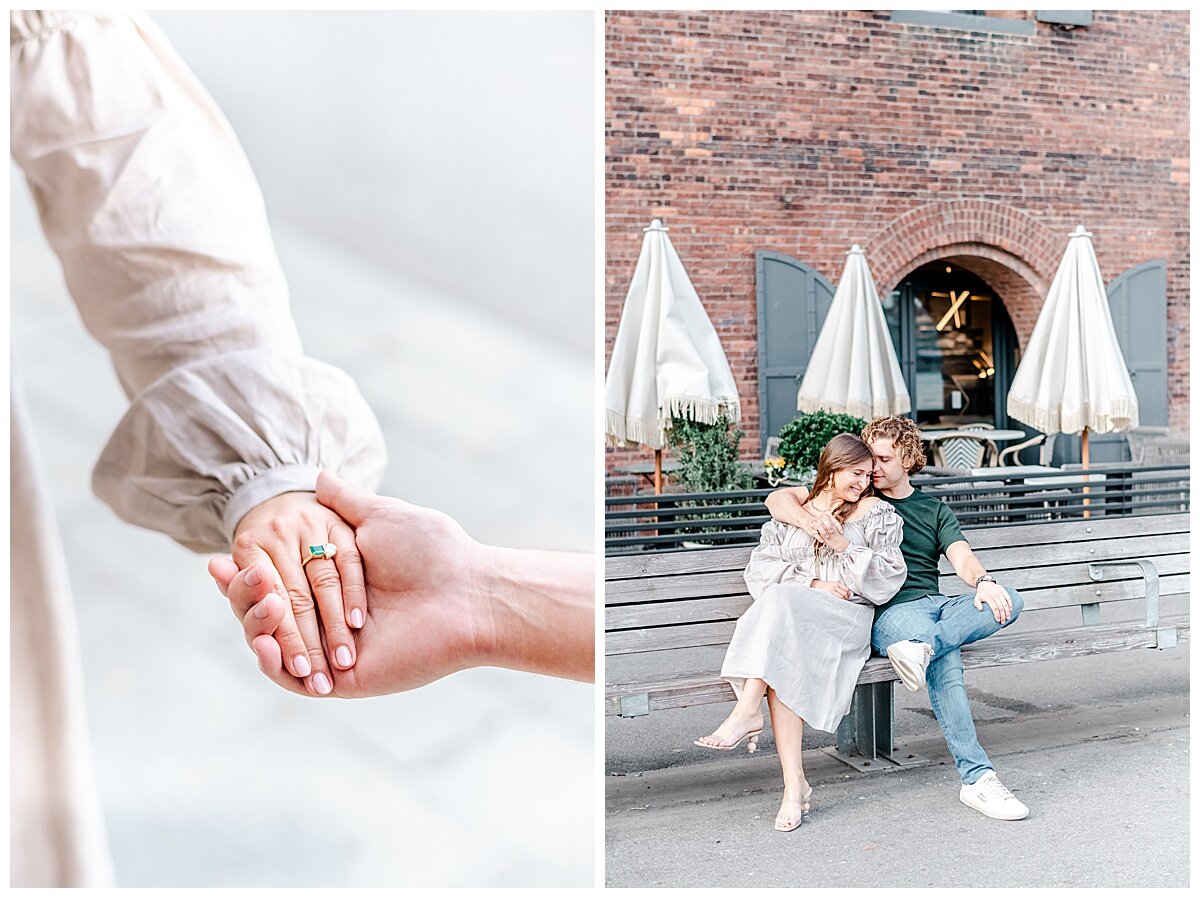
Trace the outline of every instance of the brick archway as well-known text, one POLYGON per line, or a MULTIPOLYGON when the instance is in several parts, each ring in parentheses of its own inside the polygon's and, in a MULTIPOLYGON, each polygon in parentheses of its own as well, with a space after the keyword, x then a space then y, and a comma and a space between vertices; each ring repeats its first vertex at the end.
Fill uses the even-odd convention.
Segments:
POLYGON ((996 290, 1012 320, 1019 342, 1023 347, 1031 333, 1066 241, 1031 217, 1009 205, 983 200, 956 200, 925 205, 912 210, 886 224, 864 247, 880 292, 890 291, 911 271, 929 262, 944 260, 978 275, 996 290))

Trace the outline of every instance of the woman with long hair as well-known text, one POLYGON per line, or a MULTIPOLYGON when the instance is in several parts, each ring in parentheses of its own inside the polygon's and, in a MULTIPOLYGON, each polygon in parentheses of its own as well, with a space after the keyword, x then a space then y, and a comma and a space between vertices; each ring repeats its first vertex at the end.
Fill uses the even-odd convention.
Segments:
POLYGON ((695 741, 695 745, 727 751, 749 738, 749 751, 754 751, 763 728, 762 699, 766 696, 784 779, 784 795, 774 828, 785 833, 800 826, 812 792, 804 774, 801 749, 804 724, 832 733, 849 709, 857 678, 870 653, 873 606, 885 603, 899 590, 907 575, 900 549, 904 524, 889 503, 871 495, 872 453, 862 439, 848 433, 835 436, 821 453, 812 490, 804 501, 814 509, 832 514, 842 524, 843 532, 820 544, 799 528, 774 520, 764 525, 759 546, 753 552, 743 577, 754 602, 738 622, 720 673, 739 697, 734 709, 714 733, 695 741))

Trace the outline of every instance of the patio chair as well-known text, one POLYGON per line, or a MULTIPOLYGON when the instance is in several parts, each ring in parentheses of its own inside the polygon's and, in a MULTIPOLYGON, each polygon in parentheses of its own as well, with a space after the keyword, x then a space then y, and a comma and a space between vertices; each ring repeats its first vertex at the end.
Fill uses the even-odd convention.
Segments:
POLYGON ((983 437, 952 437, 934 441, 932 447, 933 461, 936 466, 947 468, 963 468, 967 469, 983 467, 989 445, 995 446, 983 437))
POLYGON ((1000 466, 1019 465, 1020 461, 1018 457, 1021 450, 1041 444, 1038 463, 1043 466, 1050 466, 1052 461, 1056 434, 1047 435, 1039 434, 1030 439, 1007 448, 1000 452, 998 462, 1000 466))
POLYGON ((1148 447, 1153 443, 1167 437, 1169 432, 1167 427, 1157 427, 1145 426, 1136 428, 1123 434, 1129 447, 1131 462, 1136 465, 1140 465, 1154 463, 1145 461, 1145 455, 1148 447))
MULTIPOLYGON (((961 425, 960 430, 967 431, 979 431, 996 430, 993 424, 982 422, 973 422, 962 426, 961 425)), ((999 452, 997 444, 992 440, 986 440, 986 446, 989 454, 986 458, 990 459, 989 464, 995 466, 998 462, 998 458, 999 452)))
POLYGON ((618 497, 638 495, 640 491, 639 486, 640 476, 610 475, 605 476, 605 497, 618 497))
POLYGON ((1144 465, 1180 464, 1190 464, 1190 443, 1186 440, 1166 438, 1154 438, 1145 443, 1140 463, 1144 465))

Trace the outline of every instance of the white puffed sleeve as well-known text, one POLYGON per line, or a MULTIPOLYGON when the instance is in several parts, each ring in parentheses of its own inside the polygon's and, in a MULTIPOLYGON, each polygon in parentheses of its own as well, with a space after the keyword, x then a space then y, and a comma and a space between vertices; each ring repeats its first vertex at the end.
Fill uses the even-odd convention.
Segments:
POLYGON ((61 262, 68 288, 89 331, 107 348, 131 407, 115 430, 94 471, 93 488, 126 521, 166 533, 194 551, 227 550, 235 524, 253 506, 282 492, 314 489, 317 471, 326 467, 369 489, 382 478, 385 456, 379 425, 349 376, 304 356, 290 311, 287 285, 275 252, 259 187, 231 126, 155 25, 141 13, 12 12, 11 17, 11 150, 34 195, 44 231, 61 262))
POLYGON ((855 593, 877 605, 884 604, 898 592, 907 577, 907 570, 900 548, 903 536, 903 521, 888 502, 880 501, 864 515, 861 522, 866 542, 865 546, 851 545, 846 551, 833 556, 839 573, 838 580, 855 593))
POLYGON ((815 576, 811 539, 798 528, 776 520, 771 520, 763 526, 759 545, 753 551, 743 576, 750 594, 755 599, 760 598, 766 587, 776 584, 789 584, 804 587, 810 586, 815 576), (807 545, 787 545, 798 535, 802 535, 807 545))

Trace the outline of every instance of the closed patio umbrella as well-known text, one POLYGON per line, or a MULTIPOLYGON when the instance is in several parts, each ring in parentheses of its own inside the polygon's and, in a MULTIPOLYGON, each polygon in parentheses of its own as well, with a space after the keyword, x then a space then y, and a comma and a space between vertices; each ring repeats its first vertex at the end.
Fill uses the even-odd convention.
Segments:
POLYGON ((643 246, 624 305, 605 382, 605 439, 609 446, 645 445, 656 451, 656 493, 661 491, 661 452, 671 417, 683 417, 711 425, 723 416, 735 422, 740 418, 740 403, 733 376, 715 330, 660 220, 655 219, 645 231, 643 246))
POLYGON ((1089 233, 1080 224, 1072 234, 1010 388, 1007 404, 1009 415, 1046 433, 1083 434, 1083 461, 1085 468, 1089 465, 1088 433, 1124 432, 1138 427, 1138 402, 1113 325, 1107 295, 1089 233))
POLYGON ((884 316, 883 310, 862 249, 855 244, 847 253, 847 261, 826 318, 816 342, 797 396, 797 410, 807 412, 821 409, 868 419, 881 416, 904 414, 912 407, 884 316))

